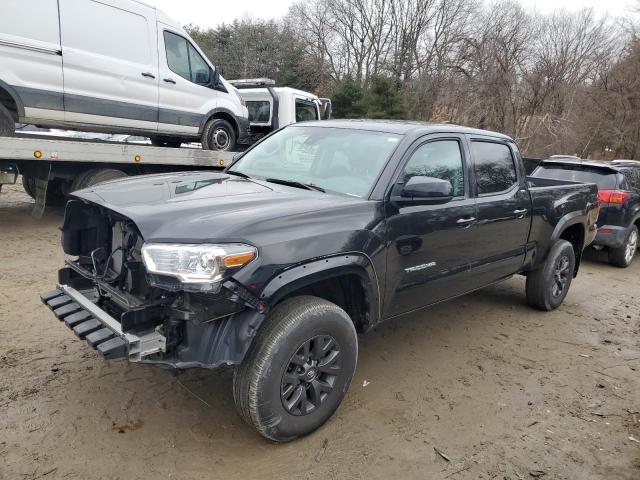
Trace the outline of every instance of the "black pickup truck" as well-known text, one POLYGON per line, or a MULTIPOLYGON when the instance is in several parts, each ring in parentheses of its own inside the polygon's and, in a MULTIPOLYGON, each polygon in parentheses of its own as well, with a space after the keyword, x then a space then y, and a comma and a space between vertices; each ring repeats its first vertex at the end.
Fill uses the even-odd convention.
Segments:
POLYGON ((548 311, 561 305, 578 270, 583 250, 595 238, 598 205, 596 185, 526 177, 521 156, 512 140, 501 134, 449 125, 363 121, 324 121, 298 124, 281 129, 248 150, 223 172, 194 172, 143 176, 110 182, 75 192, 67 205, 62 231, 63 250, 72 257, 59 272, 59 287, 41 296, 57 317, 104 356, 183 369, 235 365, 234 396, 240 415, 268 439, 286 442, 321 426, 339 406, 355 372, 358 348, 356 332, 364 332, 384 321, 470 292, 519 274, 526 275, 526 299, 531 306, 548 311))

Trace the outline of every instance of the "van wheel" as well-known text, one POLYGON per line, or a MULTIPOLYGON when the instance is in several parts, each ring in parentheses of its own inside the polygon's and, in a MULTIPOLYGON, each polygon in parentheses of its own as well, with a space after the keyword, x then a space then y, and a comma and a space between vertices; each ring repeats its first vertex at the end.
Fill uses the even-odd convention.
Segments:
POLYGON ((72 183, 71 192, 96 185, 100 183, 127 177, 128 175, 123 171, 115 169, 92 169, 78 174, 72 183))
POLYGON ((633 224, 625 241, 624 245, 619 248, 613 249, 609 249, 608 255, 610 264, 618 267, 625 268, 629 266, 632 262, 638 248, 640 238, 638 228, 633 224))
POLYGON ((209 120, 204 127, 201 139, 201 144, 203 149, 208 150, 233 151, 236 147, 236 136, 235 131, 229 122, 225 120, 217 118, 209 120))
POLYGON ((155 137, 150 137, 150 142, 151 140, 152 145, 160 147, 175 148, 180 148, 181 144, 183 143, 183 139, 179 138, 171 137, 157 136, 153 136, 155 137))
POLYGON ((36 194, 35 181, 32 177, 28 177, 24 175, 22 175, 21 182, 22 180, 22 185, 24 190, 31 198, 35 199, 36 194))
POLYGON ((7 108, 0 104, 0 137, 11 137, 15 135, 15 123, 11 114, 7 108))
POLYGON ((331 417, 343 399, 354 374, 357 360, 357 337, 353 322, 344 310, 329 301, 311 296, 299 296, 287 300, 276 306, 265 321, 244 360, 235 370, 233 384, 235 403, 242 418, 266 438, 280 442, 289 441, 315 430, 331 417))
POLYGON ((565 240, 558 240, 553 246, 543 267, 529 273, 526 282, 526 294, 528 304, 535 308, 547 311, 554 310, 562 304, 569 290, 572 281, 575 268, 575 256, 572 244, 565 240))

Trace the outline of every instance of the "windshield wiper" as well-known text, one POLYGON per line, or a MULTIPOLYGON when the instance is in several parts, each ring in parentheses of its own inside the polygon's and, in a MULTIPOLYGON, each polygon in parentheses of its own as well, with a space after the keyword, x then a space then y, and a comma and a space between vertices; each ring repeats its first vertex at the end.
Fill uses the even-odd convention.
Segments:
POLYGON ((247 178, 247 179, 251 178, 250 176, 244 173, 236 171, 228 170, 227 171, 223 173, 225 173, 239 176, 243 178, 247 178))
POLYGON ((278 184, 300 188, 308 190, 313 190, 325 193, 325 189, 322 188, 311 183, 305 183, 296 181, 288 180, 273 178, 266 178, 265 181, 278 184))

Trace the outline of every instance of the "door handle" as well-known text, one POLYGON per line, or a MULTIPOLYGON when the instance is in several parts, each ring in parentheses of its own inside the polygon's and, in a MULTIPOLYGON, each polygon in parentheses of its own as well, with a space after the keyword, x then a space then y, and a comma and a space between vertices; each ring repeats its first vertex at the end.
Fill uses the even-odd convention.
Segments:
POLYGON ((163 81, 168 83, 175 84, 177 83, 172 79, 170 78, 164 78, 163 81))
POLYGON ((155 79, 155 77, 152 73, 148 72, 144 72, 140 74, 144 77, 146 77, 150 78, 155 79))
POLYGON ((516 218, 524 218, 524 217, 528 211, 527 209, 517 209, 513 212, 516 216, 516 218))
POLYGON ((457 224, 466 228, 467 228, 477 221, 475 217, 469 217, 467 218, 461 218, 456 221, 456 225, 457 224))

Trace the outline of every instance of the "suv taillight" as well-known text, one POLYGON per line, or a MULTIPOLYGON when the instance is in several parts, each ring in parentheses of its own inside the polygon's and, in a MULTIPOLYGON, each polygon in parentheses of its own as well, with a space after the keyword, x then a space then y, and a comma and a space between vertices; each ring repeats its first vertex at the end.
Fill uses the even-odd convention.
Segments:
POLYGON ((598 194, 598 198, 600 202, 604 203, 613 204, 622 204, 626 202, 630 197, 630 193, 625 191, 619 190, 599 190, 598 194))

